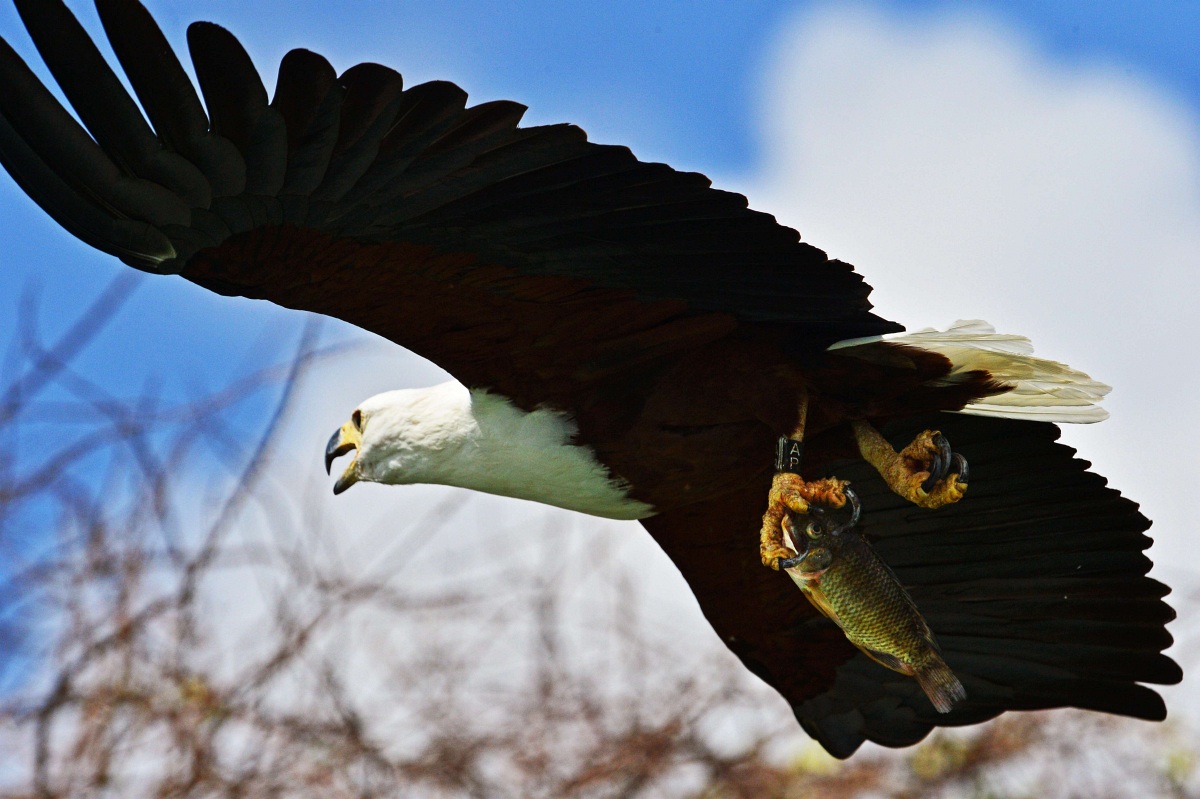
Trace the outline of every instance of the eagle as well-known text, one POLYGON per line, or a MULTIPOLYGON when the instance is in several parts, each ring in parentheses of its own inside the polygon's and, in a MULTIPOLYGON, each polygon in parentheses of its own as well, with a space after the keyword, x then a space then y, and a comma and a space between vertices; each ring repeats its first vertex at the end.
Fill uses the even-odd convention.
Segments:
POLYGON ((462 88, 440 80, 406 87, 397 71, 370 62, 338 72, 320 55, 298 48, 282 58, 271 94, 235 36, 213 23, 194 22, 187 36, 198 92, 152 17, 137 0, 95 0, 99 17, 132 95, 61 0, 15 0, 25 25, 72 114, 0 38, 0 161, 20 187, 70 234, 144 272, 176 275, 209 290, 337 317, 431 359, 455 376, 452 383, 365 399, 327 444, 326 467, 350 454, 333 487, 340 494, 358 482, 437 483, 533 500, 602 517, 638 520, 685 577, 714 631, 749 670, 784 696, 802 727, 836 757, 848 757, 867 739, 894 748, 918 742, 936 726, 976 724, 1004 712, 1070 706, 1152 720, 1165 718, 1165 703, 1149 685, 1177 683, 1182 671, 1168 655, 1169 588, 1148 577, 1149 520, 1057 439, 1059 423, 1100 421, 1106 386, 1062 364, 1034 356, 1027 340, 973 321, 912 333, 872 312, 864 278, 735 194, 715 189, 705 176, 639 160, 625 147, 597 144, 569 123, 521 127, 524 106, 507 100, 470 105, 462 88), (937 707, 915 680, 856 645, 783 574, 798 564, 795 524, 836 517, 841 528, 854 527, 915 603, 962 690, 937 707))

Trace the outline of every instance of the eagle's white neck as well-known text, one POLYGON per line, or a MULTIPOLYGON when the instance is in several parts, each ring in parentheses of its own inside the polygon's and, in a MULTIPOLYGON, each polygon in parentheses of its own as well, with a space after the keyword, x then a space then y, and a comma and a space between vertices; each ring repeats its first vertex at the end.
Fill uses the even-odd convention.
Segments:
POLYGON ((629 497, 629 486, 613 477, 588 447, 572 443, 577 428, 565 413, 545 408, 526 413, 506 398, 483 390, 469 390, 454 381, 428 388, 391 391, 371 398, 358 407, 362 417, 363 440, 358 456, 359 477, 363 480, 395 484, 430 483, 450 485, 545 503, 602 517, 622 519, 644 518, 653 514, 652 506, 629 497))

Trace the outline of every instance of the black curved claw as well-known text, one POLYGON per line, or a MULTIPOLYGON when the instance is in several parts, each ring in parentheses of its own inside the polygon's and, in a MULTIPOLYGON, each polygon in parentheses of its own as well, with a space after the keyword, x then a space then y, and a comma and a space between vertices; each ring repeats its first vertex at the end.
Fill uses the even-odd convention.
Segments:
POLYGON ((958 473, 958 483, 965 484, 969 482, 969 473, 968 464, 964 456, 958 453, 954 453, 953 460, 954 472, 958 473))
POLYGON ((928 493, 945 477, 951 464, 953 455, 948 441, 941 433, 934 435, 933 443, 939 449, 934 455, 929 468, 929 476, 922 484, 921 489, 928 493))
POLYGON ((847 501, 851 507, 851 517, 847 522, 837 527, 834 532, 838 533, 856 526, 860 520, 862 507, 861 502, 856 493, 851 488, 846 488, 844 491, 847 501))

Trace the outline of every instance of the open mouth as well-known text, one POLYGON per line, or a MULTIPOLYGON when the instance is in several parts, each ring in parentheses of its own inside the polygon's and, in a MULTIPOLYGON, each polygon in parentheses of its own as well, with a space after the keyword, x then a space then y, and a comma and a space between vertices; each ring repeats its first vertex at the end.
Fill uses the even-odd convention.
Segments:
POLYGON ((327 473, 331 473, 331 467, 336 458, 355 450, 355 455, 334 484, 333 491, 335 495, 340 494, 359 480, 357 453, 361 444, 361 432, 353 423, 348 421, 331 436, 327 445, 325 453, 325 462, 327 473))

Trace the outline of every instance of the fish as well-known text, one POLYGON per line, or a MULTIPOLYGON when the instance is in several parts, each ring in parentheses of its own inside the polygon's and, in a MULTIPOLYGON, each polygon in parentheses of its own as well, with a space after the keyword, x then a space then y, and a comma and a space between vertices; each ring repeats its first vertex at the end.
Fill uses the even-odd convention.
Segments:
POLYGON ((944 660, 936 638, 911 597, 893 572, 854 525, 858 516, 842 527, 833 526, 823 515, 800 516, 789 513, 783 520, 784 543, 798 555, 780 564, 816 609, 840 627, 849 641, 873 660, 890 669, 915 678, 938 712, 948 713, 966 697, 966 690, 944 660))

